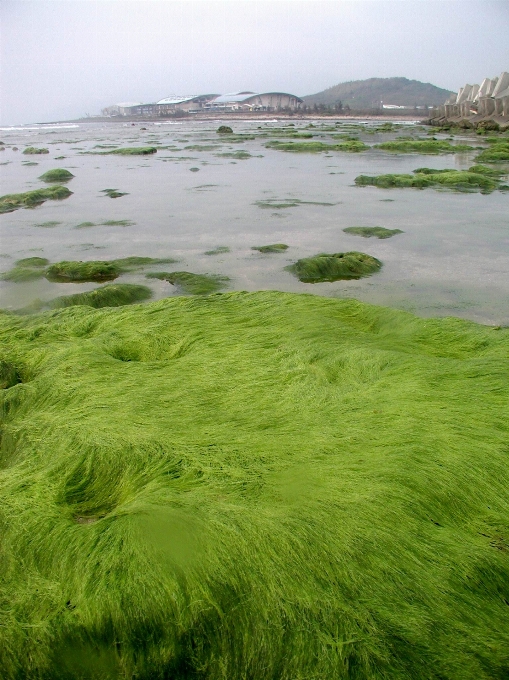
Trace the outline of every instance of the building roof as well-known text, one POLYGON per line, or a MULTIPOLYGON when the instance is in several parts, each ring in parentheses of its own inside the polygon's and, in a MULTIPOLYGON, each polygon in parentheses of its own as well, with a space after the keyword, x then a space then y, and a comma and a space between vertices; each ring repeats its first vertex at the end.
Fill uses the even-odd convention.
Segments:
POLYGON ((141 103, 139 102, 122 102, 124 103, 120 103, 116 104, 116 106, 124 108, 132 107, 141 105, 141 103))
POLYGON ((173 104, 178 104, 190 101, 201 98, 212 98, 218 96, 215 94, 187 95, 178 95, 172 94, 161 100, 157 102, 158 105, 173 104))
POLYGON ((259 97, 265 95, 283 95, 293 97, 299 101, 304 101, 295 95, 287 93, 281 92, 264 92, 260 93, 250 92, 237 92, 235 93, 225 94, 217 97, 213 100, 212 104, 219 103, 232 103, 236 102, 238 103, 247 101, 255 97, 259 97))

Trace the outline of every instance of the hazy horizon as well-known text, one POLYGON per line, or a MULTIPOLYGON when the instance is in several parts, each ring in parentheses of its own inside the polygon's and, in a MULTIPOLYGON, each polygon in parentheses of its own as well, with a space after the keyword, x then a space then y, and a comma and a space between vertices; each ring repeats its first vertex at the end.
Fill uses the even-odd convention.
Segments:
POLYGON ((336 1, 308 0, 235 0, 219 1, 197 0, 4 0, 0 8, 1 24, 0 121, 2 125, 70 119, 100 113, 101 108, 123 101, 153 102, 171 94, 225 93, 243 89, 256 91, 279 90, 305 96, 347 81, 378 77, 406 77, 455 91, 467 82, 475 83, 509 69, 509 50, 503 36, 509 34, 509 2, 505 0, 363 0, 336 1))

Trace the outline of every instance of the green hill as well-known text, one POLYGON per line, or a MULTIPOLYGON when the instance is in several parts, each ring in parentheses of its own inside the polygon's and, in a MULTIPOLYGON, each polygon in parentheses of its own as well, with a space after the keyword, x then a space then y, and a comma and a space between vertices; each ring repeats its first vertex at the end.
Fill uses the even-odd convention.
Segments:
POLYGON ((304 101, 307 106, 319 105, 332 106, 341 101, 343 107, 347 105, 353 109, 363 109, 380 108, 381 102, 387 105, 393 105, 413 107, 417 105, 431 107, 443 104, 452 92, 430 84, 401 77, 393 78, 372 78, 365 80, 352 81, 338 84, 321 92, 303 97, 304 101))

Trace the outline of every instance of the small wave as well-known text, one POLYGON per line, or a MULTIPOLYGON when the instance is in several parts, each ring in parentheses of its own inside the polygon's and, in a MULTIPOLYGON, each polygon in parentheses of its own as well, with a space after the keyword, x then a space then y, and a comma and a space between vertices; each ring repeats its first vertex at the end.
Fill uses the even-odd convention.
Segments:
POLYGON ((59 129, 77 128, 80 126, 77 124, 70 124, 66 125, 62 124, 43 124, 39 125, 29 125, 2 127, 0 127, 0 131, 12 131, 36 130, 59 129))

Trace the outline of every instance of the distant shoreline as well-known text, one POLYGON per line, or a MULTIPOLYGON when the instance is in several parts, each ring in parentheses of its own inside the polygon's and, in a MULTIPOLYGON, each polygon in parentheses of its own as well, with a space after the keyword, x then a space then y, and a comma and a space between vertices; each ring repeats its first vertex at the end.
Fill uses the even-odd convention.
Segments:
POLYGON ((312 120, 322 119, 327 120, 356 120, 360 119, 369 120, 414 121, 423 122, 415 112, 404 114, 383 113, 379 114, 357 112, 348 114, 325 114, 321 113, 309 114, 295 114, 291 115, 281 112, 261 112, 248 114, 222 113, 193 114, 188 116, 174 117, 145 118, 136 116, 90 117, 66 120, 39 122, 30 124, 45 125, 50 125, 72 123, 136 123, 145 124, 177 122, 182 122, 196 120, 239 120, 243 121, 256 120, 264 120, 270 118, 293 121, 312 120))

